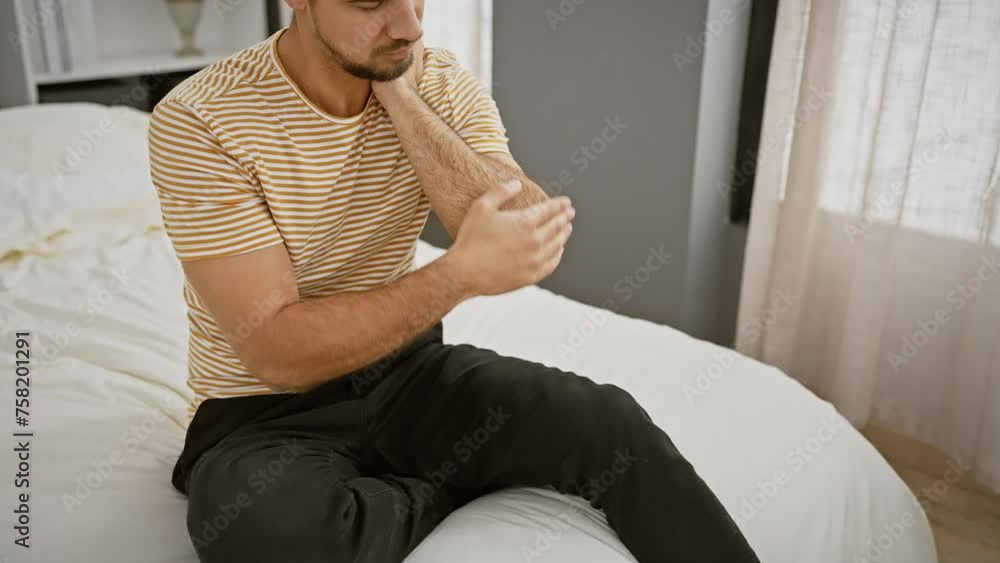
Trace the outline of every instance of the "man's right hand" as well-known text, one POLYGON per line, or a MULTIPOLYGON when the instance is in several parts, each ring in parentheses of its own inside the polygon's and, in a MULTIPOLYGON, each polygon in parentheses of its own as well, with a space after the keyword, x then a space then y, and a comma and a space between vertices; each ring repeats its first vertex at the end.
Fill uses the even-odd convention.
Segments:
POLYGON ((492 188, 475 200, 466 213, 454 243, 445 256, 455 283, 471 296, 501 294, 534 284, 551 274, 559 264, 572 227, 571 222, 576 213, 568 197, 560 196, 530 207, 502 211, 502 206, 518 194, 522 188, 521 182, 513 181, 492 188))

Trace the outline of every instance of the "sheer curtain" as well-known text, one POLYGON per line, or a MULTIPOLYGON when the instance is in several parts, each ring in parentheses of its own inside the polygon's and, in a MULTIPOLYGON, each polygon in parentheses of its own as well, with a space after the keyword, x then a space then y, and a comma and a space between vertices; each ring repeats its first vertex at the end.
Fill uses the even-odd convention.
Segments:
POLYGON ((768 86, 738 325, 765 328, 739 331, 737 345, 744 353, 778 366, 834 405, 859 427, 872 422, 933 443, 967 466, 979 480, 1000 492, 1000 165, 1000 3, 995 0, 783 0, 780 4, 768 86))

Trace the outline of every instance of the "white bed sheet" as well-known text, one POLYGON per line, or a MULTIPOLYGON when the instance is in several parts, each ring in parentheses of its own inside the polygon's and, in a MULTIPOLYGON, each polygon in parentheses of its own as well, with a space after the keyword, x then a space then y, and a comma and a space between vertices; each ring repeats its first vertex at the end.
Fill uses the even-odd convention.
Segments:
MULTIPOLYGON (((186 321, 180 290, 182 273, 162 229, 150 221, 151 213, 123 215, 107 233, 91 220, 85 232, 63 227, 43 248, 10 253, 15 236, 0 239, 0 365, 13 366, 13 331, 29 329, 34 335, 31 419, 31 550, 12 548, 12 529, 0 553, 12 562, 37 561, 184 563, 197 561, 186 532, 186 499, 169 485, 170 472, 184 439, 186 321)), ((445 341, 470 343, 566 369, 628 389, 689 458, 736 519, 763 562, 936 562, 934 543, 927 520, 911 493, 873 447, 826 403, 777 370, 661 325, 619 316, 531 287, 501 297, 479 298, 463 304, 445 319, 445 341), (701 372, 703 393, 692 397, 686 385, 696 389, 701 372), (780 471, 786 475, 780 484, 770 485, 780 471)), ((504 490, 474 501, 450 516, 408 559, 408 563, 507 563, 526 560, 560 563, 617 563, 633 560, 597 511, 582 501, 547 489, 504 490)), ((423 264, 441 251, 421 242, 417 259, 423 264)), ((12 447, 3 447, 3 468, 15 467, 12 447)), ((4 479, 5 499, 15 499, 12 479, 4 479)), ((13 377, 4 378, 6 397, 13 397, 13 377)), ((22 162, 0 161, 0 170, 17 168, 22 162)), ((35 152, 31 162, 46 162, 35 152)))

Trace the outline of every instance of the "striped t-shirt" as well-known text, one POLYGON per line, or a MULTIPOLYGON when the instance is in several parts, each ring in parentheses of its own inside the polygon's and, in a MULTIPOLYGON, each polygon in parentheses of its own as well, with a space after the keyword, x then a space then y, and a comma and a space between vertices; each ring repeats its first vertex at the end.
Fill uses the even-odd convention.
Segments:
MULTIPOLYGON (((284 29, 268 39, 209 66, 179 85, 159 103, 152 114, 149 137, 152 178, 159 195, 166 231, 181 262, 234 256, 282 243, 288 250, 302 299, 318 298, 339 292, 367 290, 387 283, 413 270, 416 242, 429 214, 430 204, 396 135, 387 112, 372 95, 361 114, 346 118, 329 115, 308 100, 290 79, 277 56, 277 39, 284 29)), ((445 50, 426 48, 419 90, 425 102, 476 151, 509 153, 506 134, 495 104, 485 88, 445 50)), ((244 368, 224 334, 187 280, 182 290, 189 309, 188 385, 195 395, 188 412, 189 420, 204 399, 274 393, 244 368)))

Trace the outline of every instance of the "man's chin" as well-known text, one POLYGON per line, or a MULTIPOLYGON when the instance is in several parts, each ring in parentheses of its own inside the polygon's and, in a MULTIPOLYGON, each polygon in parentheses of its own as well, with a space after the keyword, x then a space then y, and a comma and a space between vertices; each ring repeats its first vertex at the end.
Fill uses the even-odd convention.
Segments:
POLYGON ((404 75, 409 68, 409 64, 386 67, 364 66, 343 66, 348 72, 358 78, 380 82, 387 82, 395 80, 404 75))
POLYGON ((414 62, 414 54, 412 53, 403 60, 394 60, 387 54, 377 54, 369 57, 368 64, 360 64, 336 50, 330 49, 335 61, 348 73, 358 78, 381 82, 387 82, 395 80, 403 76, 414 62))
POLYGON ((409 58, 404 61, 400 62, 384 67, 373 68, 371 73, 373 81, 383 82, 387 82, 395 80, 403 76, 413 64, 413 55, 411 54, 409 58))

